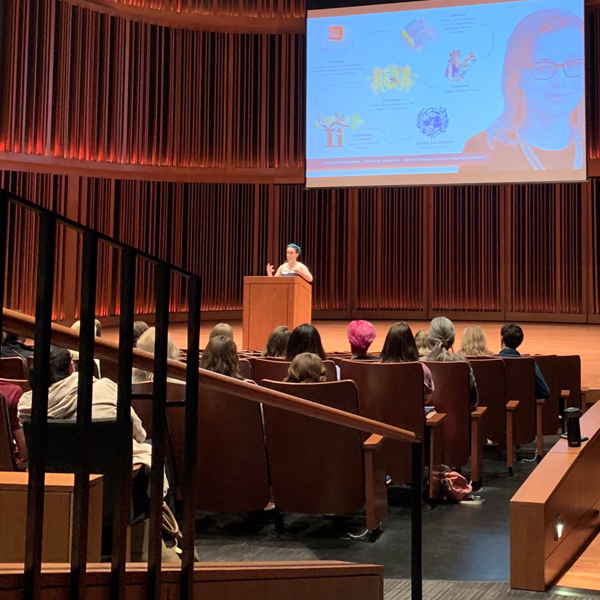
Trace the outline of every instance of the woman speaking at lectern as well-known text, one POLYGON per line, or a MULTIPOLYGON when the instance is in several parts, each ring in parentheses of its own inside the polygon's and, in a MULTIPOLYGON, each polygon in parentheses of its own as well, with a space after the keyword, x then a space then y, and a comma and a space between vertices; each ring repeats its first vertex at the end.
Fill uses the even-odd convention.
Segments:
POLYGON ((298 275, 309 282, 313 282, 313 276, 305 265, 298 260, 301 253, 301 248, 295 244, 289 243, 286 249, 286 256, 287 260, 274 273, 274 268, 272 264, 267 264, 267 275, 276 277, 281 276, 294 275, 298 275))

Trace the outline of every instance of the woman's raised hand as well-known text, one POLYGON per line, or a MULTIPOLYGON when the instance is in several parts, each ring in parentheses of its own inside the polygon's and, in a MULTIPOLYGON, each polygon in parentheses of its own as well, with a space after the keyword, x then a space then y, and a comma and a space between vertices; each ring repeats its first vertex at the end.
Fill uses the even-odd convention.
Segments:
POLYGON ((266 269, 268 277, 269 276, 273 276, 274 274, 274 266, 269 263, 268 262, 266 269))

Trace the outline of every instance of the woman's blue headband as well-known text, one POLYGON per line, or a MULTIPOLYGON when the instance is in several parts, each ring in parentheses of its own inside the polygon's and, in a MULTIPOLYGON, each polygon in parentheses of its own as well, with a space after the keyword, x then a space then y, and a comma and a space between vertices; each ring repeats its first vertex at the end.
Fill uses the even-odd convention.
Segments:
POLYGON ((286 246, 289 248, 293 248, 299 254, 301 254, 301 248, 297 245, 293 243, 291 243, 286 246))

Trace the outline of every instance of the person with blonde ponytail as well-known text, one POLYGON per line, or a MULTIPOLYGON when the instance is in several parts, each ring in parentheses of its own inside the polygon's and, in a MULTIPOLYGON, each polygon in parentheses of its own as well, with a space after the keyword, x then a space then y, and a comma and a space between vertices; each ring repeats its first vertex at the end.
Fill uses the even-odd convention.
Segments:
POLYGON ((441 316, 435 318, 431 321, 428 338, 432 349, 425 360, 435 362, 458 361, 464 361, 469 364, 470 378, 470 403, 471 409, 476 408, 479 400, 477 386, 472 369, 465 357, 452 351, 455 339, 455 328, 452 322, 446 317, 441 316))

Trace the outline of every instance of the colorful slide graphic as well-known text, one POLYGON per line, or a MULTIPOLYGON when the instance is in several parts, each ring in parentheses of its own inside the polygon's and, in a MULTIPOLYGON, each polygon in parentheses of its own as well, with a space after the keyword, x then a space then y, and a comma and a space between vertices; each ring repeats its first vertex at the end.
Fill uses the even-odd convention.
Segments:
POLYGON ((307 27, 306 175, 307 187, 456 184, 527 181, 580 181, 586 179, 583 0, 516 0, 474 5, 458 0, 445 0, 309 11, 307 27))

